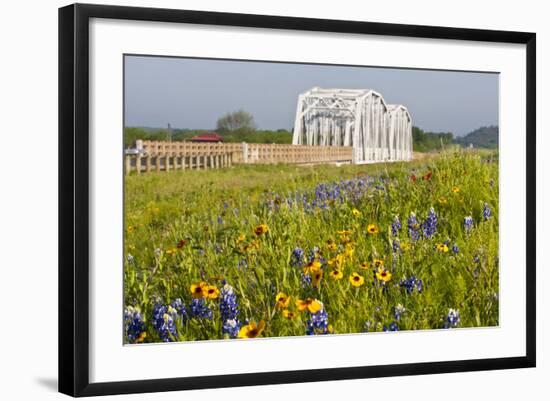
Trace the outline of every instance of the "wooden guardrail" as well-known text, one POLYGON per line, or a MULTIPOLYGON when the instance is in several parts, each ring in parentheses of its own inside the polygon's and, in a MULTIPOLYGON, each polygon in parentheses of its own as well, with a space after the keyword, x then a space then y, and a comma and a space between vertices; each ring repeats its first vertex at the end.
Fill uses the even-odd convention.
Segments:
POLYGON ((233 152, 208 152, 210 153, 179 154, 175 153, 157 154, 153 155, 145 154, 137 154, 125 155, 125 167, 126 175, 133 171, 139 174, 144 172, 194 169, 201 169, 205 170, 213 168, 219 168, 230 167, 233 163, 233 152))
POLYGON ((228 167, 234 164, 274 164, 278 163, 299 164, 312 164, 346 162, 352 162, 353 154, 353 147, 318 146, 279 144, 231 143, 207 143, 185 142, 151 141, 138 141, 136 143, 136 154, 128 154, 125 157, 126 171, 127 175, 132 171, 139 173, 146 171, 164 171, 190 169, 203 169, 228 167))

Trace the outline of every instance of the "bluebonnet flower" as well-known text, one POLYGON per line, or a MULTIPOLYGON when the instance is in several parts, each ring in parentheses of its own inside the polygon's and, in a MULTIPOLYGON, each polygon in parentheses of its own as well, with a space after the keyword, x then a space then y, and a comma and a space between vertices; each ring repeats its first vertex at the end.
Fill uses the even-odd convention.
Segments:
POLYGON ((318 259, 320 249, 317 245, 310 250, 308 258, 309 264, 317 259, 318 259))
POLYGON ((217 219, 218 226, 219 225, 223 225, 223 221, 222 216, 218 216, 217 219))
POLYGON ((248 262, 246 260, 242 259, 243 260, 239 260, 237 264, 237 268, 240 270, 242 268, 247 268, 248 266, 248 262))
POLYGON ((400 221, 399 216, 395 216, 391 226, 393 236, 397 236, 402 226, 400 221))
POLYGON ((414 275, 410 277, 402 280, 401 279, 400 285, 405 288, 408 294, 412 294, 415 290, 419 293, 421 293, 423 289, 423 281, 415 276, 414 275))
POLYGON ((219 304, 221 319, 223 323, 222 328, 222 333, 228 335, 233 338, 237 336, 241 325, 237 319, 238 314, 239 314, 237 298, 235 293, 233 287, 226 283, 222 288, 220 296, 220 304, 219 304))
POLYGON ((205 303, 203 298, 196 298, 191 300, 190 307, 191 317, 212 319, 213 315, 212 311, 205 303))
POLYGON ((134 262, 134 256, 129 253, 127 255, 127 261, 130 263, 134 262))
POLYGON ((227 319, 229 320, 225 320, 222 326, 222 333, 229 335, 230 338, 234 338, 238 335, 240 328, 240 324, 238 320, 234 319, 227 319))
POLYGON ((459 252, 459 248, 457 244, 456 243, 452 246, 451 250, 454 254, 458 254, 459 252))
POLYGON ((313 314, 310 313, 310 318, 307 322, 306 333, 307 335, 322 334, 326 334, 329 332, 328 325, 328 315, 323 306, 320 310, 313 314))
POLYGON ((437 229, 437 216, 433 207, 430 210, 426 219, 422 224, 422 229, 425 237, 428 238, 432 237, 435 233, 437 229))
POLYGON ((185 305, 181 299, 180 298, 176 298, 171 304, 172 308, 176 309, 177 314, 181 319, 183 324, 184 323, 188 320, 188 313, 185 305))
POLYGON ((383 330, 384 332, 393 331, 398 331, 398 326, 396 322, 392 322, 389 326, 390 327, 384 326, 383 325, 383 330))
POLYGON ((460 315, 459 310, 450 308, 445 320, 445 326, 443 326, 447 329, 450 328, 454 328, 458 326, 460 322, 460 315))
POLYGON ((142 334, 145 330, 145 326, 139 309, 130 306, 125 309, 124 316, 125 326, 125 330, 128 340, 132 343, 136 342, 136 340, 140 339, 142 334))
POLYGON ((394 239, 392 242, 392 248, 394 253, 398 253, 397 252, 400 248, 400 241, 398 239, 394 239))
POLYGON ((157 332, 162 341, 166 342, 170 342, 177 338, 175 319, 177 316, 177 311, 170 305, 166 306, 161 304, 155 304, 153 311, 153 316, 152 323, 154 328, 157 332))
POLYGON ((224 284, 221 291, 220 296, 220 303, 219 307, 222 320, 236 319, 239 313, 238 308, 238 304, 236 295, 234 291, 233 287, 228 284, 224 284))
POLYGON ((407 221, 408 231, 410 238, 414 241, 418 240, 420 236, 419 229, 419 225, 415 214, 411 212, 411 213, 407 221))
POLYGON ((294 266, 298 267, 302 267, 304 263, 304 252, 302 248, 296 247, 293 251, 291 257, 291 264, 294 266))
POLYGON ((305 288, 310 287, 312 283, 312 279, 311 275, 307 274, 304 274, 302 271, 301 275, 301 279, 302 287, 305 288))
POLYGON ((464 218, 464 223, 463 221, 465 231, 469 232, 473 227, 474 221, 472 216, 467 216, 465 217, 464 218))
POLYGON ((488 204, 486 203, 484 203, 483 212, 483 217, 486 222, 490 217, 491 215, 491 210, 488 204))
POLYGON ((406 310, 400 303, 393 308, 393 310, 396 321, 400 321, 402 315, 406 310))

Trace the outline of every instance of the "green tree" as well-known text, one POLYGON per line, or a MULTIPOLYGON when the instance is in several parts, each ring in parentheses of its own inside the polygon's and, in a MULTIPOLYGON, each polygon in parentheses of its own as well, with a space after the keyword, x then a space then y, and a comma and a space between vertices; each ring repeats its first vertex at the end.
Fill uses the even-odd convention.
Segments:
POLYGON ((242 109, 235 112, 231 112, 227 113, 221 117, 217 121, 217 130, 221 132, 231 132, 248 133, 254 131, 256 127, 253 116, 249 113, 242 109))

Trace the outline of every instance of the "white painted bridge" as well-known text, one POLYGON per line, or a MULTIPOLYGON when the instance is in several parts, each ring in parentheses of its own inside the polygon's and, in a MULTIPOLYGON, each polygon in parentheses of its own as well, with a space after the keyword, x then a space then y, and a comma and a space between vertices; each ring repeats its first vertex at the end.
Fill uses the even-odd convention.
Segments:
POLYGON ((299 96, 298 101, 293 136, 293 145, 336 146, 351 146, 353 150, 353 163, 370 163, 386 161, 407 161, 412 159, 412 120, 407 108, 401 105, 391 105, 387 104, 380 93, 367 89, 326 89, 315 87, 299 96))

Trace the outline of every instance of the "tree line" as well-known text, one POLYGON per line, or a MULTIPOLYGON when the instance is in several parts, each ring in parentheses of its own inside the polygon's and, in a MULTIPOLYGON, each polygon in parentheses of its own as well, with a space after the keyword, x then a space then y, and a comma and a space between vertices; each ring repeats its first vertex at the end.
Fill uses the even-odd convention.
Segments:
MULTIPOLYGON (((292 144, 292 131, 287 129, 269 130, 259 130, 251 114, 243 110, 239 110, 235 112, 229 112, 220 117, 217 122, 215 131, 222 136, 225 142, 271 143, 282 144, 292 144)), ((463 137, 455 138, 451 132, 428 132, 414 126, 412 130, 413 142, 413 150, 419 152, 427 152, 439 150, 454 145, 468 146, 471 142, 475 147, 498 148, 498 127, 494 126, 480 128, 463 137)), ((193 137, 209 131, 205 129, 169 129, 138 127, 124 127, 124 141, 125 147, 132 147, 137 139, 159 141, 182 141, 189 140, 193 137)))

